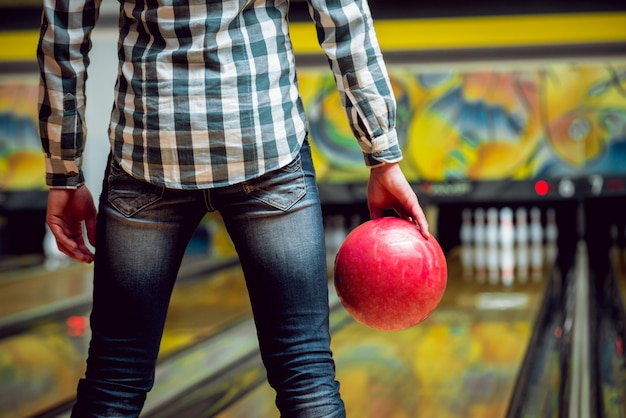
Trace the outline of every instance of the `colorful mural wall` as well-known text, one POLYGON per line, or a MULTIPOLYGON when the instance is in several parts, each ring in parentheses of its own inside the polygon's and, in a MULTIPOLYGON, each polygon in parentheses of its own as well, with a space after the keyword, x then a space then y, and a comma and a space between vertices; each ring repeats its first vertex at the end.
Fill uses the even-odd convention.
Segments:
MULTIPOLYGON (((397 126, 404 158, 401 164, 410 181, 493 180, 509 179, 518 180, 540 177, 581 176, 588 174, 626 175, 626 61, 606 62, 553 63, 496 68, 486 65, 461 68, 424 69, 418 66, 391 66, 389 70, 398 104, 397 126)), ((307 113, 319 180, 323 182, 365 182, 368 176, 359 147, 353 137, 340 103, 332 75, 327 68, 304 68, 299 71, 300 88, 307 113)), ((43 164, 36 124, 38 77, 34 75, 0 77, 0 190, 31 190, 44 188, 43 164)))
MULTIPOLYGON (((414 66, 392 66, 389 70, 398 104, 397 125, 401 146, 404 153, 403 168, 410 181, 493 180, 586 175, 587 174, 626 175, 626 61, 614 62, 598 62, 522 64, 497 67, 488 65, 430 70, 414 66)), ((310 127, 320 182, 366 182, 368 170, 364 169, 360 149, 354 140, 341 106, 331 73, 323 69, 300 71, 299 80, 310 127)))
POLYGON ((41 189, 45 188, 44 161, 39 138, 37 123, 38 86, 39 80, 38 75, 16 75, 0 77, 0 191, 15 191, 41 189))

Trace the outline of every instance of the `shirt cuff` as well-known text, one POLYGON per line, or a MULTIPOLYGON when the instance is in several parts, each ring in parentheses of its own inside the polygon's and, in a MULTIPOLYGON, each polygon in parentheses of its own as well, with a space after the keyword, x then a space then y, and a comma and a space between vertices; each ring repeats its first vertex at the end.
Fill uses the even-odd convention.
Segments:
POLYGON ((82 171, 79 167, 81 161, 71 161, 47 158, 45 158, 46 168, 46 183, 48 187, 52 188, 75 189, 83 185, 85 182, 84 176, 82 171))
POLYGON ((402 158, 402 152, 398 143, 396 130, 392 130, 386 134, 377 137, 370 140, 366 138, 358 138, 358 142, 364 155, 365 164, 369 167, 375 167, 387 163, 392 163, 400 161, 402 158))
POLYGON ((402 159, 402 155, 398 147, 396 145, 396 149, 392 149, 382 152, 377 155, 363 153, 365 164, 370 168, 372 168, 383 165, 387 163, 393 163, 398 162, 402 159))

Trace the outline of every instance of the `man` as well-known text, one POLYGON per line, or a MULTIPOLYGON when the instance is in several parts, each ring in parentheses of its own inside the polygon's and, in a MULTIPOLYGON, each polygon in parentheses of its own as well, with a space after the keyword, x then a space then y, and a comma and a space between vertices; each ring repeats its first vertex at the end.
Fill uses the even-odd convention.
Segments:
MULTIPOLYGON (((100 0, 45 0, 38 56, 41 70, 40 131, 46 158, 49 193, 47 221, 62 252, 81 262, 95 262, 92 334, 85 378, 80 380, 73 416, 137 416, 153 383, 153 375, 169 299, 186 245, 205 212, 219 210, 239 255, 251 301, 262 356, 282 417, 345 417, 330 347, 327 282, 321 213, 288 31, 288 0, 120 0, 119 69, 110 126, 111 152, 97 215, 90 192, 85 186, 81 168, 84 139, 85 82, 91 31, 97 20, 100 0), (97 250, 93 255, 85 244, 82 226, 97 250)), ((404 218, 411 218, 426 237, 429 228, 417 199, 397 164, 401 157, 395 130, 395 102, 373 29, 368 4, 363 0, 308 0, 320 43, 327 55, 353 129, 371 169, 367 201, 373 219, 392 207, 404 218)))

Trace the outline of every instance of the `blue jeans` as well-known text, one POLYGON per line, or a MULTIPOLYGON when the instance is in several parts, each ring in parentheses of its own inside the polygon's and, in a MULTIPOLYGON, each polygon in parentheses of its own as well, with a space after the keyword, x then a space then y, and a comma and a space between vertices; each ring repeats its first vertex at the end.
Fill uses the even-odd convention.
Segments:
POLYGON ((219 210, 240 258, 250 298, 262 356, 270 384, 276 391, 276 403, 283 417, 345 417, 345 412, 335 375, 335 367, 330 348, 328 293, 322 215, 308 143, 305 141, 299 157, 286 167, 253 180, 228 187, 196 191, 185 191, 166 189, 137 180, 124 173, 114 161, 109 166, 100 200, 94 273, 94 294, 91 321, 92 334, 85 378, 79 382, 77 401, 73 410, 73 417, 135 417, 139 415, 147 393, 153 385, 155 366, 170 297, 185 249, 196 227, 207 211, 219 210))

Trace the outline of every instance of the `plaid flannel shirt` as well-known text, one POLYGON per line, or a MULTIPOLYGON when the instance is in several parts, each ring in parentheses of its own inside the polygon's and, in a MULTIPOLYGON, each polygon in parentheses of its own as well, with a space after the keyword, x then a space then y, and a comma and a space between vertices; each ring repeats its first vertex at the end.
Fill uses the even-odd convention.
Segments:
MULTIPOLYGON (((306 122, 297 84, 294 55, 288 33, 288 0, 125 0, 120 2, 119 39, 119 68, 109 129, 113 157, 133 176, 169 188, 196 189, 229 185, 250 179, 286 165, 296 156, 306 135, 306 122)), ((41 77, 39 108, 40 134, 46 159, 47 185, 59 188, 76 188, 84 182, 81 166, 86 137, 85 110, 85 84, 91 44, 90 35, 98 19, 100 0, 44 0, 38 55, 41 77)), ((368 166, 401 160, 395 128, 395 101, 374 31, 367 0, 308 0, 320 44, 327 56, 354 134, 363 151, 368 166)))

